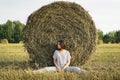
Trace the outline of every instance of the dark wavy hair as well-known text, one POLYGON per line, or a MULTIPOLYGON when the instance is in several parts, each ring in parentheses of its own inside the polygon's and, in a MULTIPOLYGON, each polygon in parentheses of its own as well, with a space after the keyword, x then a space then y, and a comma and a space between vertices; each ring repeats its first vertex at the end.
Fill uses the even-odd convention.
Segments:
POLYGON ((65 44, 64 40, 59 40, 58 42, 62 49, 66 49, 66 42, 65 44))

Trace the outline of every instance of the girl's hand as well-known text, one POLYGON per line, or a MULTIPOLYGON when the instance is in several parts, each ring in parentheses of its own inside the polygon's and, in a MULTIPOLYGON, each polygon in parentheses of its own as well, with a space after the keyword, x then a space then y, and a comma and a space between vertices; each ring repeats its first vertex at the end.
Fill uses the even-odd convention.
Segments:
POLYGON ((60 72, 62 71, 61 68, 57 68, 57 71, 60 72))
POLYGON ((63 68, 60 70, 64 72, 65 69, 63 68))

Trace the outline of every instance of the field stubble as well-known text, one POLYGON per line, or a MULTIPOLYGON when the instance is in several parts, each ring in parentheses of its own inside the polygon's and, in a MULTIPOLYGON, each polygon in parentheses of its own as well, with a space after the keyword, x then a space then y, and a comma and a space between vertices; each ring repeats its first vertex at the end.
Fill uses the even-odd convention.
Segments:
POLYGON ((85 73, 80 73, 70 72, 62 73, 64 72, 58 73, 56 72, 51 74, 51 73, 48 72, 40 74, 34 74, 31 72, 32 70, 29 66, 28 62, 29 58, 29 56, 23 46, 23 44, 0 44, 0 80, 120 80, 120 44, 107 44, 97 45, 97 49, 95 53, 91 55, 91 56, 89 60, 85 65, 79 67, 86 69, 88 71, 85 73), (26 70, 30 73, 26 73, 25 71, 26 70))

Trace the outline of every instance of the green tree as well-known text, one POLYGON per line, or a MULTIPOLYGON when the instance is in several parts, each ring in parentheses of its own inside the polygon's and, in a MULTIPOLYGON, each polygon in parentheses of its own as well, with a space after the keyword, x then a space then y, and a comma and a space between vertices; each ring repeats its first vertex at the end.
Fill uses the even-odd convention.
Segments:
POLYGON ((0 27, 0 41, 3 37, 3 28, 1 24, 0 27))
POLYGON ((6 39, 4 38, 8 39, 8 32, 7 34, 8 28, 6 24, 2 24, 2 38, 0 39, 6 39))
POLYGON ((115 36, 116 40, 116 43, 120 43, 120 30, 118 32, 117 30, 115 36))
POLYGON ((14 42, 13 38, 12 37, 14 28, 13 30, 13 22, 9 20, 6 22, 6 37, 7 35, 6 40, 7 38, 9 42, 14 42))
POLYGON ((102 32, 99 28, 97 31, 98 36, 98 40, 103 40, 103 30, 102 32))
POLYGON ((106 33, 103 37, 103 41, 104 43, 108 43, 109 41, 109 35, 107 34, 106 33))
POLYGON ((109 42, 114 43, 116 42, 116 40, 115 36, 116 32, 114 31, 108 33, 109 37, 109 42))
POLYGON ((0 29, 0 39, 8 39, 9 42, 12 42, 12 30, 13 32, 12 28, 13 24, 12 21, 8 20, 5 24, 1 24, 0 29))
POLYGON ((117 33, 114 31, 110 32, 109 33, 104 35, 103 38, 103 42, 106 43, 110 43, 108 42, 115 43, 116 41, 115 35, 117 33))
POLYGON ((1 24, 0 27, 0 40, 3 39, 9 39, 7 40, 11 43, 16 43, 22 40, 23 38, 22 39, 23 36, 22 31, 25 25, 20 22, 21 21, 15 21, 13 22, 9 20, 4 24, 1 24))
POLYGON ((15 24, 14 33, 13 38, 14 36, 15 43, 19 43, 18 42, 23 40, 23 35, 22 31, 24 27, 24 23, 23 25, 22 23, 18 21, 16 21, 12 22, 15 24))

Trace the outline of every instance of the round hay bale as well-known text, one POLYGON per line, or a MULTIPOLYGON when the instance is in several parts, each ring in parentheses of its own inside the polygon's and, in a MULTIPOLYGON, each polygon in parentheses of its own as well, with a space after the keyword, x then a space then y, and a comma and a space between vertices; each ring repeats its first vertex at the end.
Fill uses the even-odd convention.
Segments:
POLYGON ((25 46, 29 54, 30 60, 31 58, 31 63, 38 63, 40 67, 49 66, 53 65, 52 56, 54 52, 55 48, 55 44, 56 44, 58 40, 62 39, 63 41, 64 39, 67 44, 67 48, 70 52, 72 57, 71 61, 71 65, 78 65, 76 66, 82 65, 86 62, 91 54, 92 53, 94 52, 96 44, 96 30, 95 25, 91 17, 85 9, 79 5, 75 3, 60 1, 58 1, 44 6, 31 14, 28 18, 27 23, 23 31, 24 35, 24 40, 25 46))
POLYGON ((2 39, 1 42, 1 44, 8 44, 9 43, 7 39, 2 39))
POLYGON ((97 43, 98 45, 103 44, 103 40, 98 40, 97 43))
POLYGON ((23 41, 19 41, 19 44, 24 44, 23 41))

